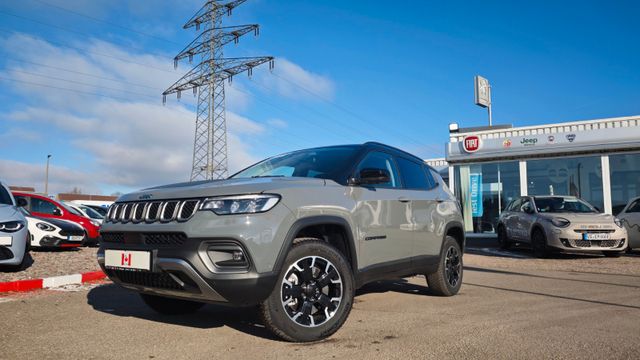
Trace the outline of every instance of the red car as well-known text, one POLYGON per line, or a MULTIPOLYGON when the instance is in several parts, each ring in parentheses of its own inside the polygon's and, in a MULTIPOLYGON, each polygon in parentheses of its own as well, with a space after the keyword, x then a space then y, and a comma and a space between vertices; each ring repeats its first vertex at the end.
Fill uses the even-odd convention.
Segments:
POLYGON ((100 236, 99 232, 100 224, 86 217, 77 214, 74 210, 55 200, 44 196, 28 193, 12 192, 16 199, 22 198, 26 200, 27 204, 25 208, 31 212, 34 216, 46 218, 62 219, 71 221, 76 223, 83 227, 86 233, 86 237, 85 244, 97 244, 100 236))

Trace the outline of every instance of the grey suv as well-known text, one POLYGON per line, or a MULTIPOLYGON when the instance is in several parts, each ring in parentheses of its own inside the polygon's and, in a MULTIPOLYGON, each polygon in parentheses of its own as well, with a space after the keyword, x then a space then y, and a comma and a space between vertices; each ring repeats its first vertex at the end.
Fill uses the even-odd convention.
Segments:
POLYGON ((98 254, 98 262, 111 280, 125 287, 140 292, 145 303, 160 313, 178 314, 196 311, 206 302, 236 305, 259 305, 265 326, 279 336, 290 341, 312 341, 328 337, 340 328, 351 310, 355 290, 368 282, 417 274, 426 274, 428 286, 435 295, 450 296, 458 293, 462 280, 462 258, 465 240, 459 205, 438 174, 420 159, 403 151, 376 142, 360 145, 333 146, 296 151, 264 160, 224 180, 196 182, 157 187, 122 196, 110 208, 101 230, 102 241, 98 254))

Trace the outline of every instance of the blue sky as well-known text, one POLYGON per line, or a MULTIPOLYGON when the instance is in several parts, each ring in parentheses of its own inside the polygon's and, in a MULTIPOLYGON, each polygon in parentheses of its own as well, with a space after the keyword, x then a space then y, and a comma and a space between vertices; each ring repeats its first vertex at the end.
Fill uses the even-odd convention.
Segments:
MULTIPOLYGON (((469 126, 486 125, 486 111, 473 104, 473 75, 480 74, 490 79, 493 89, 494 123, 524 125, 640 114, 640 29, 637 24, 640 7, 637 2, 548 1, 522 5, 518 2, 352 1, 303 1, 249 0, 224 19, 225 25, 259 23, 262 31, 256 39, 251 34, 225 49, 225 56, 276 56, 274 76, 265 68, 255 70, 252 80, 241 74, 227 89, 230 159, 232 171, 273 154, 305 147, 376 140, 397 146, 426 158, 443 156, 449 122, 469 126)), ((188 179, 193 139, 193 99, 186 93, 180 102, 171 97, 163 108, 160 93, 191 68, 185 61, 174 71, 171 58, 197 35, 194 29, 182 30, 182 26, 204 1, 197 0, 167 1, 115 0, 28 0, 0 3, 0 177, 15 185, 31 185, 42 191, 46 154, 53 153, 50 186, 54 193, 79 187, 86 192, 109 193, 188 179)))

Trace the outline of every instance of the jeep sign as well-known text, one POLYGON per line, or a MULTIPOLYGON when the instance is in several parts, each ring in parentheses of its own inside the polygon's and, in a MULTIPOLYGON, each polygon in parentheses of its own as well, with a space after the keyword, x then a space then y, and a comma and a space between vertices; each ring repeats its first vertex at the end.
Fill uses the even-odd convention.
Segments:
POLYGON ((475 135, 471 135, 464 138, 463 143, 463 147, 465 152, 469 153, 473 153, 479 150, 480 146, 480 139, 479 137, 475 135))

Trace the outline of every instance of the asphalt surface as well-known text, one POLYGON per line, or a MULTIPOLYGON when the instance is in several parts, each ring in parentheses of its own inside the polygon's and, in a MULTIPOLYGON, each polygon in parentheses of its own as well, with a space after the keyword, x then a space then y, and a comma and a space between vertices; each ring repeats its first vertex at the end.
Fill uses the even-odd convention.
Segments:
MULTIPOLYGON (((491 255, 466 254, 464 284, 459 295, 449 298, 430 296, 423 276, 370 284, 359 291, 353 310, 344 327, 328 340, 312 344, 296 344, 279 341, 263 328, 253 308, 230 308, 208 305, 196 314, 177 317, 157 315, 145 306, 136 294, 107 282, 97 285, 76 287, 0 298, 0 312, 3 324, 0 328, 0 359, 7 359, 186 359, 414 359, 439 358, 472 359, 478 358, 509 359, 575 358, 586 359, 638 359, 640 355, 640 274, 620 274, 558 270, 548 271, 491 266, 491 255)), ((526 253, 515 253, 515 259, 527 258, 526 253)), ((640 257, 630 256, 631 261, 640 261, 640 257)), ((566 261, 560 258, 548 262, 566 261)))

